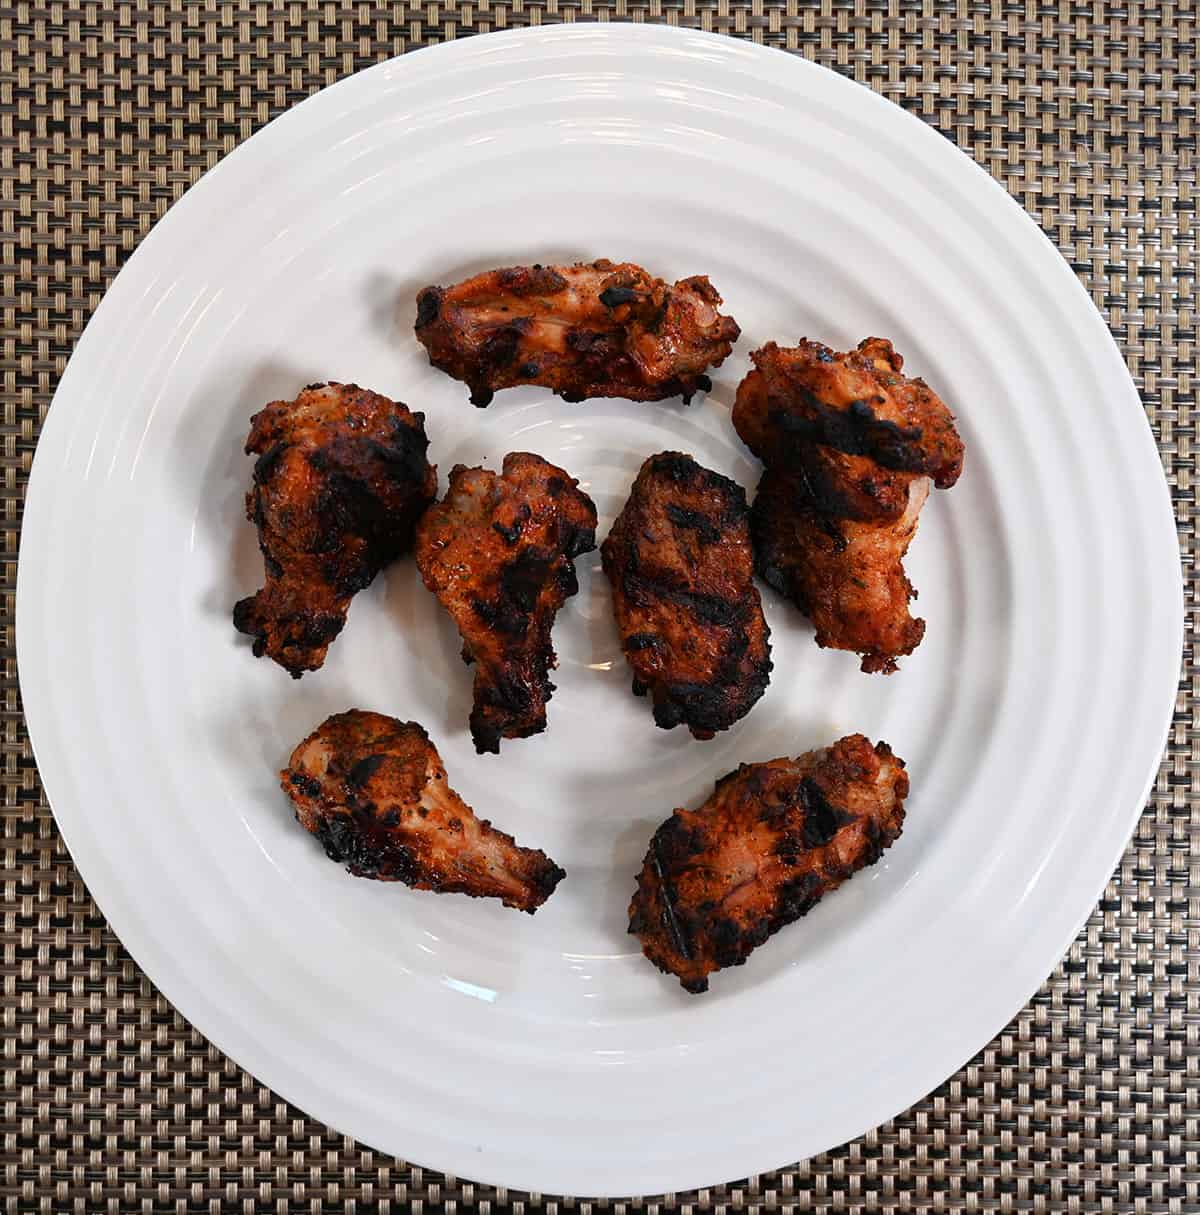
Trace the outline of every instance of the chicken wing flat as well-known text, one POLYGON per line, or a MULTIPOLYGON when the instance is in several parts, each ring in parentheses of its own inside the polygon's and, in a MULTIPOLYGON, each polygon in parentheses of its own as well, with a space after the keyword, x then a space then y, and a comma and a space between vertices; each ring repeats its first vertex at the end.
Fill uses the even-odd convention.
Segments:
POLYGON ((567 266, 525 266, 491 270, 448 288, 428 286, 417 297, 416 335, 427 350, 432 364, 469 386, 472 404, 488 406, 497 390, 523 384, 543 385, 570 402, 592 397, 618 397, 651 402, 681 394, 686 402, 697 391, 712 387, 705 370, 723 362, 741 332, 735 321, 717 310, 723 300, 704 275, 669 284, 636 265, 600 260, 567 266))
POLYGON ((258 456, 246 502, 247 516, 257 527, 266 573, 264 588, 236 604, 233 614, 235 628, 254 637, 254 655, 267 654, 296 678, 322 665, 329 645, 342 629, 353 595, 371 583, 377 572, 410 547, 417 518, 437 494, 436 468, 427 463, 424 415, 386 397, 351 384, 311 384, 293 401, 275 401, 254 415, 245 451, 258 456))
POLYGON ((629 930, 640 937, 644 954, 664 972, 675 975, 689 993, 705 992, 711 971, 744 963, 750 953, 778 930, 807 913, 825 895, 861 869, 876 862, 901 833, 909 784, 903 762, 882 742, 873 747, 864 736, 856 734, 799 757, 741 766, 718 781, 710 799, 696 811, 678 809, 654 834, 630 908, 629 930))
POLYGON ((634 672, 634 692, 651 694, 655 724, 666 729, 684 723, 696 738, 709 739, 744 716, 765 692, 771 670, 769 632, 753 577, 754 562, 744 490, 737 483, 698 464, 690 455, 665 451, 644 461, 629 498, 601 548, 603 567, 612 585, 614 609, 625 655, 634 672))
POLYGON ((924 636, 924 621, 912 617, 908 604, 915 594, 901 563, 916 531, 918 516, 932 485, 950 488, 961 474, 964 450, 949 410, 923 381, 902 376, 902 359, 885 339, 868 338, 854 351, 841 354, 808 339, 788 350, 771 343, 751 355, 756 367, 740 384, 732 418, 739 435, 767 466, 751 514, 758 574, 813 619, 818 645, 859 652, 863 671, 893 672, 898 657, 911 653, 924 636))
POLYGON ((533 453, 510 453, 505 457, 501 476, 482 468, 454 467, 444 500, 429 509, 418 524, 415 553, 425 583, 454 619, 464 642, 463 659, 476 667, 470 728, 477 752, 498 752, 501 738, 523 738, 543 731, 546 724, 546 703, 554 690, 547 673, 556 663, 550 633, 558 608, 579 589, 572 559, 595 548, 596 509, 568 473, 533 453))
POLYGON ((448 784, 441 758, 421 725, 357 709, 332 716, 296 747, 280 778, 301 824, 320 841, 328 856, 357 876, 403 883, 417 889, 500 899, 506 906, 533 913, 552 893, 565 874, 543 851, 517 846, 512 837, 478 818, 448 784))

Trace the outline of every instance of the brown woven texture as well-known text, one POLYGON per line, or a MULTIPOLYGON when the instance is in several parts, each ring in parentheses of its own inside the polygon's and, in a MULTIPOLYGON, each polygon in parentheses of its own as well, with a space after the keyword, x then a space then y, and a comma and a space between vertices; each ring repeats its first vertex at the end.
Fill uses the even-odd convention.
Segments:
MULTIPOLYGON (((65 851, 39 785, 20 711, 14 656, 13 593, 23 492, 38 431, 73 344, 109 282, 149 228, 198 176, 267 120, 322 86, 379 59, 446 38, 553 20, 634 19, 686 24, 784 46, 864 82, 941 130, 1000 180, 1040 223, 1084 281, 1119 341, 1141 392, 1175 496, 1195 624, 1195 84, 1195 16, 1190 2, 1088 3, 1077 0, 825 0, 801 7, 796 0, 433 0, 426 4, 265 2, 241 7, 215 0, 104 0, 32 6, 0 3, 0 503, 4 549, 2 1008, 3 1196, 6 1211, 519 1211, 998 1210, 1194 1212, 1200 1210, 1200 887, 1190 888, 1200 837, 1200 760, 1195 727, 1200 683, 1190 644, 1167 756, 1148 807, 1101 903, 1064 961, 1026 1009, 961 1072, 904 1115, 840 1149, 783 1171, 699 1192, 615 1204, 507 1192, 440 1175, 364 1149, 280 1100, 207 1043, 154 989, 107 927, 65 851)), ((1063 402, 1085 421, 1086 402, 1063 402)))

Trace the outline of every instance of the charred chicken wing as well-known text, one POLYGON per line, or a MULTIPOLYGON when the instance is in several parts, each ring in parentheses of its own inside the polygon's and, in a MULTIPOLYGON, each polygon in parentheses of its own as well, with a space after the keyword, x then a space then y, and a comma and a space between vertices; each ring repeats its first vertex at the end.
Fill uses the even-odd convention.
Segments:
POLYGON ((329 717, 317 730, 297 746, 280 777, 301 824, 320 841, 328 856, 356 876, 401 882, 417 889, 499 899, 507 906, 532 913, 552 894, 565 872, 539 850, 519 847, 510 836, 480 819, 449 786, 440 756, 421 725, 357 709, 329 717))
POLYGON ((908 499, 901 514, 894 519, 862 520, 850 515, 839 517, 826 514, 805 475, 768 468, 761 479, 752 515, 752 529, 759 572, 764 581, 791 600, 814 621, 817 644, 859 652, 863 671, 893 671, 896 657, 911 653, 924 636, 925 621, 911 617, 908 604, 915 594, 901 563, 917 527, 917 517, 929 491, 929 478, 902 474, 908 499))
POLYGON ((523 384, 544 385, 570 402, 592 397, 618 397, 647 401, 682 395, 686 402, 694 392, 711 387, 705 370, 722 363, 741 332, 733 319, 717 311, 722 298, 703 275, 669 284, 633 264, 600 260, 567 266, 525 266, 492 270, 448 288, 429 286, 418 294, 415 332, 434 366, 468 385, 474 405, 487 406, 497 390, 523 384))
POLYGON ((427 462, 423 414, 356 385, 311 384, 293 401, 274 401, 253 417, 245 452, 258 455, 246 504, 248 518, 256 524, 266 571, 265 587, 234 606, 235 628, 254 637, 254 655, 267 654, 296 678, 321 666, 330 643, 342 629, 352 597, 371 582, 378 571, 410 547, 416 520, 436 495, 436 469, 427 462))
POLYGON ((949 489, 962 473, 963 447, 949 410, 922 380, 904 377, 901 358, 886 340, 869 337, 853 352, 839 353, 808 339, 788 350, 771 343, 751 355, 755 366, 739 387, 732 420, 739 435, 767 466, 750 517, 758 571, 765 581, 790 599, 815 622, 817 644, 859 652, 864 671, 894 672, 897 658, 912 652, 924 635, 924 621, 912 618, 908 604, 915 595, 901 562, 916 531, 918 515, 932 485, 949 489))
POLYGON ((712 797, 696 811, 678 809, 654 834, 630 909, 630 931, 640 937, 644 954, 662 970, 675 975, 688 992, 704 992, 712 971, 744 963, 751 952, 781 928, 807 913, 822 897, 864 867, 873 864, 901 833, 909 784, 904 765, 883 742, 873 747, 864 736, 855 734, 802 757, 741 766, 717 782, 712 797))
POLYGON ((709 739, 744 716, 765 691, 771 669, 769 635, 758 592, 753 583, 753 558, 744 491, 736 482, 700 466, 690 455, 666 451, 649 458, 638 473, 629 498, 601 548, 604 569, 612 585, 614 609, 626 656, 634 672, 634 692, 651 694, 655 722, 665 729, 684 723, 696 738, 709 739))
POLYGON ((505 457, 501 476, 482 468, 454 467, 444 499, 426 512, 417 529, 416 559, 425 583, 452 616, 463 639, 463 659, 476 667, 470 728, 477 752, 498 752, 501 738, 523 738, 543 731, 546 724, 546 702, 554 689, 547 672, 556 664, 550 633, 558 609, 579 589, 572 559, 595 548, 596 511, 592 502, 564 470, 531 453, 511 453, 505 457))

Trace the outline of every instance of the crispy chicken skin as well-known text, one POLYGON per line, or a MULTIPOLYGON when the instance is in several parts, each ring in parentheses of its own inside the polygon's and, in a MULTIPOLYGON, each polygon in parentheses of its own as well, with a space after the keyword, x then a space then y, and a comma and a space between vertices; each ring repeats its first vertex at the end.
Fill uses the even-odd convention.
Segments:
POLYGON ((726 359, 741 331, 733 319, 718 312, 722 299, 704 275, 683 279, 671 285, 633 264, 601 260, 567 266, 521 266, 488 271, 448 288, 428 286, 418 294, 415 332, 434 365, 469 386, 472 404, 488 406, 495 391, 521 384, 541 384, 571 402, 597 396, 649 401, 680 395, 685 399, 711 386, 705 371, 726 359))
POLYGON ((254 637, 254 655, 267 654, 296 678, 322 665, 329 645, 341 630, 353 595, 371 583, 377 572, 409 548, 416 520, 437 494, 436 468, 428 463, 424 416, 389 398, 351 384, 327 383, 307 386, 294 401, 273 401, 253 417, 245 452, 258 455, 246 504, 247 517, 256 524, 266 571, 265 587, 234 606, 234 627, 254 637))
POLYGON ((301 824, 320 841, 328 856, 357 876, 404 883, 416 889, 500 899, 506 906, 533 913, 552 893, 565 873, 541 851, 517 846, 512 837, 479 818, 449 786, 440 756, 421 725, 355 709, 332 716, 297 746, 280 778, 301 824))
POLYGON ((923 381, 902 376, 902 359, 885 339, 867 338, 853 352, 839 353, 807 339, 792 349, 769 343, 751 356, 756 366, 740 384, 732 417, 739 436, 767 464, 750 517, 758 574, 813 619, 818 645, 859 652, 863 671, 893 672, 898 657, 911 653, 924 636, 924 621, 912 617, 908 603, 916 596, 901 563, 916 531, 918 516, 932 485, 948 489, 960 476, 964 451, 949 410, 923 381))
POLYGON ((709 739, 744 716, 764 693, 771 669, 769 635, 757 589, 753 585, 753 558, 744 490, 737 483, 698 464, 690 455, 665 451, 646 460, 601 550, 604 569, 612 585, 614 609, 625 655, 634 672, 634 693, 651 693, 655 723, 665 729, 684 723, 697 739, 709 739))
POLYGON ((476 666, 470 729, 477 752, 498 752, 501 738, 524 738, 546 729, 546 702, 554 689, 547 672, 556 664, 550 633, 558 609, 579 589, 572 559, 595 548, 596 509, 569 474, 537 455, 517 452, 506 455, 501 476, 483 468, 454 467, 444 499, 427 511, 418 525, 415 554, 426 587, 435 594, 453 618, 463 639, 463 659, 476 666))
POLYGON ((629 930, 640 937, 644 954, 664 972, 676 975, 687 992, 707 991, 710 972, 741 963, 776 931, 807 913, 825 895, 861 869, 876 862, 901 833, 909 784, 903 762, 882 742, 873 747, 864 736, 856 734, 799 757, 741 766, 716 782, 713 795, 697 811, 678 809, 654 834, 630 908, 629 930))

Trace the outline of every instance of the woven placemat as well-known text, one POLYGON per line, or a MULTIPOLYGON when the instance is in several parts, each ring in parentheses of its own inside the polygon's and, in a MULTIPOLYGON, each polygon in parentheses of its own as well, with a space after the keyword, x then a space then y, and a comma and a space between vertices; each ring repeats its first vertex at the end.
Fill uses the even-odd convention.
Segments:
POLYGON ((1195 102, 1196 26, 1191 0, 1109 4, 1079 0, 823 0, 811 6, 785 0, 431 0, 426 5, 269 0, 240 7, 218 0, 82 0, 38 5, 0 3, 0 339, 4 572, 2 1007, 3 1194, 6 1211, 332 1211, 791 1210, 1200 1211, 1200 886, 1189 888, 1200 838, 1199 676, 1189 648, 1169 749, 1151 801, 1107 893, 1066 959, 1026 1009, 960 1073, 907 1113, 846 1147, 786 1170, 687 1195, 616 1204, 517 1194, 436 1174, 363 1149, 277 1098, 195 1033, 132 963, 97 911, 61 843, 37 779, 20 711, 14 656, 13 593, 23 490, 40 425, 73 344, 108 283, 154 221, 207 168, 277 113, 344 74, 416 46, 493 29, 558 20, 633 19, 685 24, 785 46, 864 82, 941 130, 1000 180, 1042 225, 1087 285, 1122 347, 1141 392, 1175 496, 1195 624, 1195 102))

